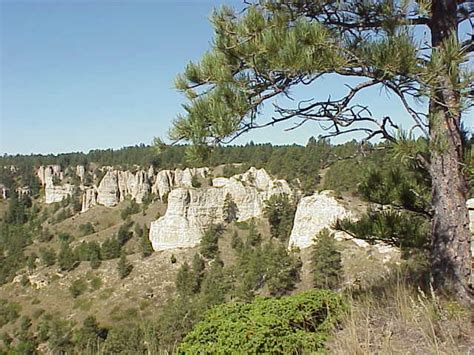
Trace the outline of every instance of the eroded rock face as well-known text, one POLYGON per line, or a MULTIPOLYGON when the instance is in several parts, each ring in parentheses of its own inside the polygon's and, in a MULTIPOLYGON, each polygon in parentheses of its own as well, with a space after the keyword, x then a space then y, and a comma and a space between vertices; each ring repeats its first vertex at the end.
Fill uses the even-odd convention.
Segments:
POLYGON ((56 177, 60 180, 64 179, 64 175, 61 169, 61 165, 49 165, 47 166, 40 166, 37 171, 37 175, 40 181, 42 186, 46 186, 47 181, 51 178, 56 177))
POLYGON ((290 247, 294 246, 300 248, 306 248, 312 245, 314 236, 326 227, 331 230, 331 226, 338 218, 350 217, 350 212, 332 196, 330 191, 323 191, 323 192, 302 198, 298 204, 295 216, 294 225, 290 236, 289 245, 290 247))
POLYGON ((150 229, 150 239, 155 250, 161 250, 191 247, 199 243, 204 232, 211 223, 221 223, 224 219, 224 204, 225 198, 229 193, 237 207, 236 216, 238 221, 243 221, 263 215, 264 203, 271 195, 285 193, 291 195, 291 190, 285 180, 274 180, 262 169, 251 168, 248 172, 229 178, 217 178, 213 180, 213 186, 206 189, 178 188, 171 191, 168 196, 168 208, 165 215, 152 223, 150 229))
POLYGON ((167 196, 173 187, 173 175, 171 171, 169 170, 161 170, 163 171, 159 171, 157 175, 156 174, 155 182, 152 188, 152 192, 160 197, 162 201, 166 195, 167 196))
POLYGON ((310 247, 314 244, 314 238, 322 229, 326 228, 334 233, 334 238, 339 241, 351 241, 357 248, 366 249, 370 252, 376 252, 381 258, 383 264, 399 259, 400 255, 399 249, 382 242, 371 245, 364 240, 354 238, 345 232, 339 231, 334 231, 331 227, 337 219, 348 217, 354 218, 351 212, 347 209, 336 199, 332 195, 333 191, 324 191, 301 199, 297 207, 294 223, 289 242, 289 248, 296 247, 302 249, 310 247))
POLYGON ((84 181, 85 173, 85 167, 82 165, 77 165, 76 168, 76 174, 80 179, 82 183, 84 181))
POLYGON ((46 180, 45 189, 45 203, 48 204, 52 203, 59 202, 68 197, 73 195, 75 191, 75 186, 70 184, 58 185, 54 185, 53 182, 52 177, 48 177, 46 180))
POLYGON ((156 176, 155 181, 151 189, 152 193, 153 193, 159 196, 162 201, 166 195, 167 196, 172 189, 185 187, 190 188, 192 187, 192 180, 193 176, 197 176, 201 178, 205 178, 209 172, 209 168, 205 167, 200 168, 191 168, 171 170, 160 170, 156 176))
POLYGON ((83 192, 82 198, 82 202, 81 213, 85 212, 95 205, 97 205, 97 189, 94 187, 86 187, 83 192))
POLYGON ((98 192, 97 197, 97 203, 109 207, 113 207, 118 203, 120 198, 118 180, 117 172, 115 171, 109 170, 104 176, 99 185, 97 191, 98 192))

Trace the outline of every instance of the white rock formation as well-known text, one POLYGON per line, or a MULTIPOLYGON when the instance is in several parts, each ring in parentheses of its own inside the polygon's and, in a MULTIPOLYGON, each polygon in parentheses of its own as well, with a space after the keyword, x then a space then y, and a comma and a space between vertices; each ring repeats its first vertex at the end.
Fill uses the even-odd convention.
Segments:
POLYGON ((53 184, 52 176, 48 176, 45 182, 45 204, 49 204, 61 201, 69 196, 73 195, 75 191, 75 186, 70 184, 58 185, 53 184))
POLYGON ((40 181, 42 186, 46 185, 48 179, 55 177, 59 178, 61 181, 64 177, 64 175, 61 169, 61 165, 49 165, 47 166, 40 166, 37 171, 37 175, 40 181))
POLYGON ((77 165, 76 168, 76 174, 80 179, 82 183, 84 181, 85 173, 85 167, 82 165, 77 165))
POLYGON ((119 202, 120 196, 118 182, 117 171, 109 170, 104 176, 99 185, 97 191, 97 203, 109 207, 113 207, 119 202))
POLYGON ((83 192, 82 198, 82 202, 81 213, 85 212, 95 205, 97 205, 97 189, 93 186, 91 187, 86 187, 83 192))
POLYGON ((152 188, 152 192, 157 195, 160 196, 160 199, 163 200, 164 196, 168 195, 171 190, 173 187, 173 172, 169 170, 161 170, 163 171, 159 171, 157 175, 156 174, 155 182, 152 188))
POLYGON ((177 188, 183 187, 192 188, 192 180, 193 176, 197 176, 201 178, 206 178, 209 172, 209 168, 205 167, 200 168, 191 168, 171 170, 162 170, 158 172, 154 181, 155 181, 151 189, 152 193, 158 195, 162 200, 172 189, 177 188))
POLYGON ((265 201, 273 195, 285 193, 291 195, 291 190, 285 180, 274 180, 262 169, 251 168, 247 173, 228 178, 216 178, 213 182, 213 186, 206 189, 178 188, 171 191, 168 196, 168 208, 166 214, 151 224, 149 237, 155 250, 161 250, 190 247, 197 245, 200 241, 203 233, 210 224, 223 222, 224 216, 224 203, 226 195, 230 194, 237 207, 237 221, 244 221, 254 217, 258 217, 262 215, 265 201))
POLYGON ((351 216, 350 212, 333 197, 331 195, 331 191, 323 191, 323 192, 302 198, 298 204, 295 216, 294 225, 290 236, 289 247, 307 248, 313 244, 313 239, 319 231, 325 228, 331 229, 332 224, 338 219, 351 216))

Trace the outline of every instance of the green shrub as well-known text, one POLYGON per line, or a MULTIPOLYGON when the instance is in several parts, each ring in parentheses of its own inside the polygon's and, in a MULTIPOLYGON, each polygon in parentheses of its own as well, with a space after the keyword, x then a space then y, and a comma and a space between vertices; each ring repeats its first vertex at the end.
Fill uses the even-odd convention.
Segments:
POLYGON ((0 327, 1 327, 8 323, 17 319, 21 310, 21 306, 19 304, 10 302, 6 300, 0 299, 0 327))
POLYGON ((69 290, 71 294, 74 298, 76 298, 82 294, 87 290, 87 282, 81 278, 74 280, 69 288, 69 290))
POLYGON ((89 221, 88 223, 82 224, 79 226, 79 230, 83 236, 89 235, 95 233, 95 230, 93 226, 89 221))
POLYGON ((279 299, 258 297, 251 303, 241 303, 225 304, 212 308, 184 339, 177 352, 190 354, 199 353, 263 353, 284 354, 314 352, 322 349, 330 331, 339 320, 346 306, 340 295, 328 290, 313 290, 298 295, 285 297, 279 299))

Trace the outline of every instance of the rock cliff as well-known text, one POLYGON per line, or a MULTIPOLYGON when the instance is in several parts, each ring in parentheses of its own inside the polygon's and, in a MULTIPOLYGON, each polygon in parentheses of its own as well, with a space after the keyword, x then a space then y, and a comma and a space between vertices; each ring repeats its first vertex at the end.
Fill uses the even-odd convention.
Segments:
POLYGON ((351 216, 350 212, 331 195, 332 191, 323 191, 323 192, 302 198, 298 204, 295 216, 294 225, 290 236, 289 245, 291 247, 306 248, 312 245, 314 236, 324 228, 331 229, 331 226, 337 219, 351 216))
POLYGON ((291 195, 292 191, 285 180, 273 180, 263 169, 251 168, 248 172, 228 178, 213 178, 213 186, 205 189, 179 188, 172 190, 168 196, 168 208, 166 214, 151 224, 149 237, 155 250, 161 250, 190 247, 197 245, 207 227, 212 223, 221 223, 224 219, 224 208, 226 196, 230 195, 236 206, 236 217, 238 221, 244 221, 254 217, 261 217, 263 213, 264 201, 274 194, 281 194, 285 193, 291 195))
POLYGON ((76 189, 74 185, 68 184, 58 185, 54 185, 51 175, 47 177, 45 183, 45 203, 48 204, 59 202, 68 197, 73 195, 76 189))

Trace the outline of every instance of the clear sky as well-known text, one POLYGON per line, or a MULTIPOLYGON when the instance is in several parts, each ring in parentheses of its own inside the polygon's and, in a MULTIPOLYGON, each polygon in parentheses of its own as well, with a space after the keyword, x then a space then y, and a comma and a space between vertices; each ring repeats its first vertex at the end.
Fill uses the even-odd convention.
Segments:
MULTIPOLYGON (((155 136, 164 136, 185 100, 173 87, 174 78, 184 67, 189 60, 198 60, 209 46, 213 34, 208 18, 213 8, 223 3, 239 7, 243 3, 229 0, 161 1, 124 0, 120 1, 44 0, 1 0, 1 31, 0 154, 52 153, 89 150, 99 148, 115 148, 142 143, 149 144, 155 136)), ((281 144, 294 142, 304 144, 311 135, 317 136, 322 131, 314 124, 289 133, 284 131, 282 126, 256 131, 241 138, 238 143, 250 141, 281 144)), ((374 109, 375 114, 403 116, 398 104, 379 91, 373 91, 360 98, 374 109)), ((342 93, 344 83, 337 79, 327 78, 319 90, 308 95, 326 98, 330 94, 342 93)))

